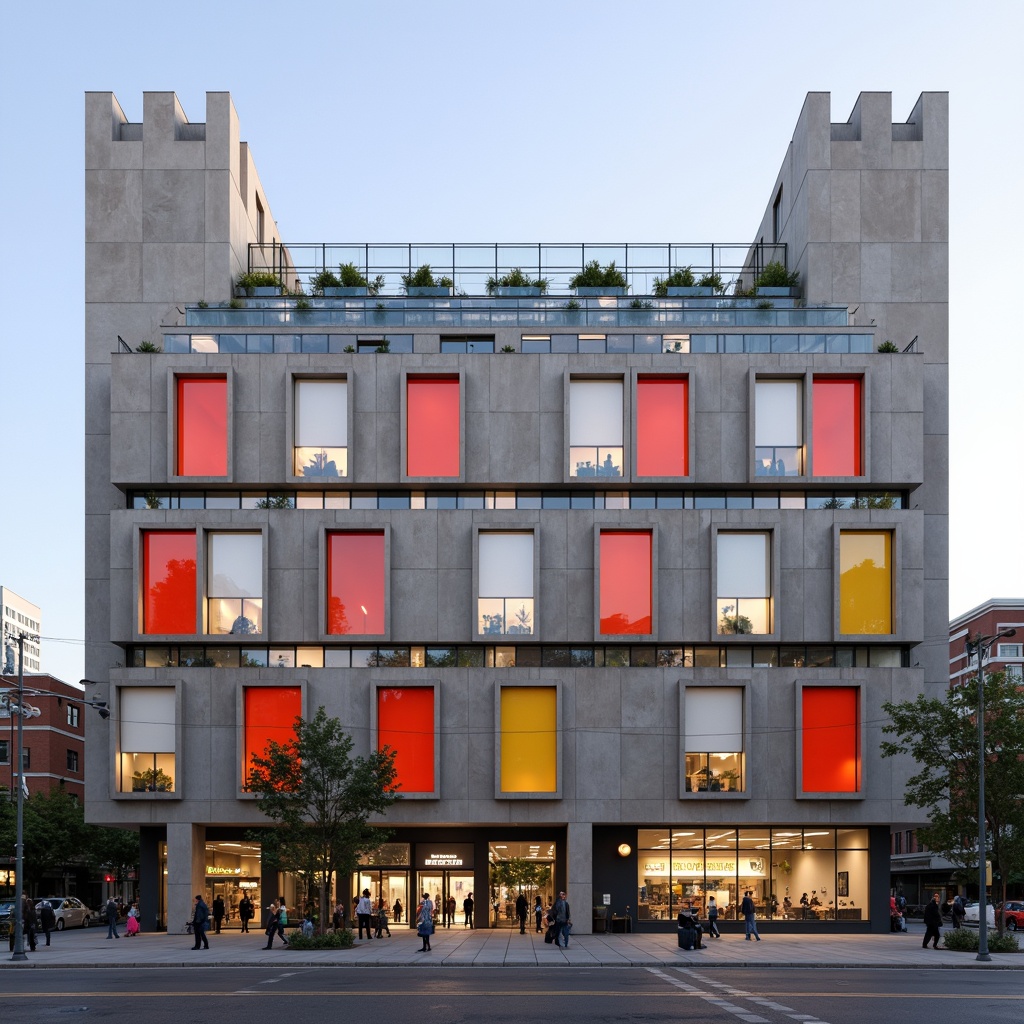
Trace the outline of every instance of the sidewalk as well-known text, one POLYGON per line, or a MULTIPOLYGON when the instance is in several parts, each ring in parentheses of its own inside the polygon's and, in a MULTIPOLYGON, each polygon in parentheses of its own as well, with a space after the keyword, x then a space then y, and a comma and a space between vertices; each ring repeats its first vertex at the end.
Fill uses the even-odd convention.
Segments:
POLYGON ((705 943, 705 949, 686 952, 677 948, 675 934, 573 935, 568 949, 557 949, 533 931, 521 936, 515 929, 439 929, 432 938, 432 952, 419 953, 420 941, 414 931, 393 927, 393 938, 358 942, 349 950, 293 951, 279 944, 267 951, 262 930, 246 934, 233 931, 209 935, 210 950, 192 951, 192 936, 155 933, 108 941, 100 928, 53 934, 50 948, 41 944, 25 963, 14 963, 5 949, 0 956, 0 968, 98 968, 204 966, 257 967, 420 967, 635 967, 684 965, 690 967, 829 967, 1003 969, 1024 970, 1024 954, 992 954, 991 962, 979 963, 973 954, 921 948, 923 927, 901 934, 863 935, 774 935, 765 927, 762 942, 747 941, 737 933, 705 943))

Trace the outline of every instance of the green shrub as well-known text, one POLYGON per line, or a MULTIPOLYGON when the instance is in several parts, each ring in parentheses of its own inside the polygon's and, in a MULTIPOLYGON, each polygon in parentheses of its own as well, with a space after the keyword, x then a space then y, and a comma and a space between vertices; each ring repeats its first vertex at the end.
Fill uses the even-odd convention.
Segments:
POLYGON ((631 309, 645 309, 653 307, 653 302, 648 299, 642 299, 638 297, 634 297, 629 304, 631 309))
POLYGON ((228 304, 230 309, 239 309, 244 308, 244 303, 240 298, 234 297, 230 299, 228 304))
POLYGON ((658 297, 667 297, 669 287, 694 287, 696 283, 691 266, 672 271, 664 280, 655 276, 653 290, 653 294, 658 297))
POLYGON ((514 353, 516 350, 514 346, 506 344, 499 350, 503 353, 514 353))
POLYGON ((581 306, 580 302, 576 299, 570 299, 566 304, 566 310, 579 310, 581 306))
POLYGON ((538 288, 542 294, 546 293, 550 280, 542 278, 532 279, 519 268, 515 268, 510 272, 498 278, 488 277, 486 288, 488 294, 493 294, 497 287, 527 287, 538 288))
POLYGON ((415 272, 408 274, 402 274, 401 279, 404 287, 407 289, 414 287, 439 287, 440 285, 435 281, 429 264, 423 264, 415 272))
MULTIPOLYGON (((975 929, 961 927, 945 930, 943 934, 943 943, 946 948, 954 951, 977 952, 979 948, 979 932, 975 929)), ((988 947, 991 953, 1010 953, 1019 952, 1018 939, 1008 932, 1001 936, 990 932, 988 936, 988 947)))
POLYGON ((299 297, 296 301, 296 311, 303 312, 310 310, 311 306, 310 300, 304 297, 299 297))
POLYGON ((342 352, 349 353, 355 353, 355 347, 351 345, 346 345, 342 352))
POLYGON ((899 349, 892 341, 887 339, 887 340, 878 345, 877 350, 880 353, 898 353, 899 349))
POLYGON ((798 271, 788 272, 783 264, 779 261, 770 261, 754 281, 754 287, 797 287, 799 282, 799 275, 798 271))
POLYGON ((697 281, 697 286, 702 287, 711 287, 715 293, 722 294, 725 290, 725 286, 719 273, 706 273, 697 281))
POLYGON ((206 299, 201 299, 198 303, 198 308, 203 309, 208 308, 209 304, 206 299))
POLYGON ((628 285, 624 276, 616 267, 614 260, 602 269, 597 259, 586 264, 581 272, 573 277, 570 282, 570 287, 574 288, 585 287, 606 287, 627 289, 628 285))
POLYGON ((281 287, 282 283, 278 276, 269 271, 250 271, 239 276, 237 282, 237 286, 241 289, 247 292, 252 288, 261 287, 281 287))
POLYGON ((158 353, 162 351, 161 347, 150 341, 146 340, 140 342, 136 348, 136 352, 143 353, 158 353))
POLYGON ((323 270, 313 277, 310 278, 310 285, 311 293, 316 296, 323 296, 325 288, 334 288, 341 287, 341 280, 329 270, 323 270))
POLYGON ((310 937, 303 936, 300 930, 292 931, 289 935, 289 948, 293 950, 317 950, 350 948, 353 944, 353 936, 350 930, 345 929, 337 932, 332 931, 310 937))

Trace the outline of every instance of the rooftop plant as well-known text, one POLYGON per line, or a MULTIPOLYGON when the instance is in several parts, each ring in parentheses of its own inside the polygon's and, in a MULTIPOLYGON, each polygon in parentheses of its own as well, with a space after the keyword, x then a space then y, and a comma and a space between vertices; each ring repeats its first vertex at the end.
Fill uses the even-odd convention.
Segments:
POLYGON ((669 287, 694 287, 696 283, 691 267, 687 266, 673 271, 664 279, 658 277, 654 278, 653 294, 658 297, 667 297, 669 287))
POLYGON ((403 274, 401 278, 403 285, 406 289, 414 287, 424 287, 429 288, 442 286, 435 279, 433 275, 429 264, 422 264, 415 272, 407 274, 403 274))
POLYGON ((162 351, 162 348, 151 341, 147 340, 142 340, 136 348, 136 352, 143 353, 158 353, 162 351))
POLYGON ((237 286, 242 289, 247 291, 252 288, 261 287, 281 287, 282 283, 279 277, 271 271, 259 270, 257 271, 249 271, 239 276, 237 282, 237 286))
POLYGON ((325 288, 334 288, 342 286, 339 278, 330 271, 325 269, 314 276, 309 281, 311 293, 316 296, 323 296, 325 288))
POLYGON ((487 281, 486 288, 488 294, 493 294, 497 287, 525 287, 538 288, 542 294, 546 292, 550 282, 544 278, 532 279, 519 268, 515 268, 509 273, 497 278, 489 277, 487 281))
POLYGON ((598 260, 593 260, 585 265, 582 271, 573 277, 570 282, 570 287, 574 288, 585 287, 610 287, 627 289, 628 285, 625 276, 616 268, 614 260, 602 268, 598 260))
POLYGON ((715 293, 722 294, 725 290, 725 286, 719 273, 715 272, 710 272, 701 276, 697 283, 697 287, 711 287, 715 293))
POLYGON ((754 281, 755 289, 759 287, 797 287, 799 283, 799 272, 795 271, 789 272, 780 261, 769 261, 754 281))
POLYGON ((899 350, 897 345, 888 339, 876 346, 879 353, 898 353, 899 350))

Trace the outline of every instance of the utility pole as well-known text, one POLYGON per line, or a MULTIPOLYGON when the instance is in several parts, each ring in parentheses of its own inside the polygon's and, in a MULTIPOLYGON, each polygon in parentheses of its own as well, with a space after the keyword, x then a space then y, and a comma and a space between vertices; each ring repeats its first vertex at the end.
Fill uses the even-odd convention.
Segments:
POLYGON ((23 861, 24 845, 23 827, 24 809, 24 791, 25 787, 23 745, 23 723, 25 714, 24 691, 24 633, 18 635, 19 655, 17 750, 18 780, 17 795, 15 892, 13 922, 15 928, 12 961, 27 961, 27 956, 24 949, 23 921, 24 911, 23 901, 24 879, 24 865, 23 861))

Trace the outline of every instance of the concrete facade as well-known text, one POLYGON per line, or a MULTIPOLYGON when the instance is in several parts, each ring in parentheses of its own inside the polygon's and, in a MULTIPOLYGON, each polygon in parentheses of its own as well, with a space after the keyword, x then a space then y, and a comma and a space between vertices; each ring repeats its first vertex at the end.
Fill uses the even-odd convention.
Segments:
MULTIPOLYGON (((262 820, 241 784, 242 689, 266 683, 301 687, 305 715, 322 705, 343 722, 363 754, 375 745, 377 687, 431 685, 438 696, 436 793, 396 803, 386 822, 413 850, 408 893, 417 893, 418 844, 472 844, 474 891, 489 894, 488 842, 555 836, 554 885, 568 888, 578 931, 590 930, 588 902, 634 918, 647 897, 642 854, 644 829, 830 829, 862 834, 854 873, 860 926, 887 931, 888 823, 901 819, 908 764, 877 758, 884 704, 945 685, 949 670, 934 643, 947 606, 947 99, 926 92, 905 124, 892 124, 890 94, 864 93, 847 123, 831 124, 828 94, 810 93, 753 241, 785 244, 807 307, 838 307, 849 327, 912 352, 706 352, 525 354, 522 325, 447 329, 410 321, 411 353, 329 353, 229 351, 231 337, 275 333, 226 311, 220 326, 204 327, 205 306, 227 299, 261 227, 268 243, 279 239, 228 95, 209 93, 206 126, 188 124, 172 93, 146 94, 143 126, 129 126, 109 93, 90 93, 86 103, 87 673, 92 697, 111 701, 111 721, 91 721, 86 813, 91 821, 143 829, 143 887, 172 929, 205 884, 205 843, 241 834, 262 820), (142 535, 166 528, 203 531, 243 529, 263 537, 263 648, 331 650, 360 646, 324 632, 325 538, 329 530, 386 530, 387 626, 374 643, 407 650, 457 646, 477 667, 186 667, 182 646, 242 647, 239 638, 197 633, 152 639, 142 632, 142 535), (755 382, 774 378, 799 382, 805 398, 804 458, 813 460, 810 394, 815 375, 860 380, 863 474, 855 478, 755 476, 753 460, 755 382), (502 688, 526 682, 558 690, 557 788, 545 796, 496 793, 502 688), (529 639, 487 640, 475 618, 479 530, 533 531, 536 631, 529 639), (733 687, 743 692, 745 784, 739 792, 689 791, 683 766, 686 691, 700 687, 733 687), (118 704, 122 691, 135 687, 175 687, 177 776, 173 792, 118 792, 118 704), (804 689, 824 684, 857 693, 860 777, 855 792, 826 795, 802 791, 801 702, 804 689), (756 639, 717 632, 716 538, 728 532, 764 532, 771 537, 773 626, 756 639), (651 635, 600 636, 598 537, 602 529, 651 531, 654 554, 651 635), (292 475, 293 382, 318 377, 347 381, 349 475, 327 486, 292 475), (586 482, 568 476, 568 385, 573 379, 622 381, 625 473, 620 479, 586 482), (892 538, 894 626, 883 635, 840 635, 838 545, 841 531, 880 531, 892 538), (459 475, 439 481, 406 475, 406 381, 410 374, 456 376, 460 383, 459 475), (690 397, 690 475, 656 482, 636 474, 637 376, 687 377, 690 397), (228 392, 228 472, 219 478, 175 476, 175 380, 186 375, 223 376, 228 392), (374 495, 374 508, 244 508, 247 493, 329 494, 374 495), (408 495, 512 493, 537 496, 536 507, 418 507, 408 495), (143 354, 111 350, 199 334, 206 330, 221 351, 143 354), (494 355, 441 352, 441 335, 493 337, 494 355), (535 664, 496 668, 495 644, 540 647, 535 664), (544 507, 539 495, 592 495, 598 489, 603 507, 544 507), (555 662, 554 646, 602 651, 591 665, 555 662), (653 487, 680 494, 680 508, 646 506, 653 487), (873 508, 834 499, 853 494, 898 496, 873 508), (165 842, 167 891, 149 881, 165 842), (146 494, 176 495, 178 507, 147 507, 146 494), (407 508, 386 507, 376 495, 404 496, 407 508), (728 507, 724 495, 750 495, 748 507, 728 507), (775 508, 753 506, 757 495, 775 496, 775 508), (211 508, 212 494, 238 507, 211 508), (165 668, 155 650, 174 650, 165 668)), ((773 851, 760 886, 765 903, 788 883, 773 851)), ((688 330, 682 308, 659 314, 665 332, 688 330)), ((793 334, 781 321, 746 334, 793 334)), ((322 336, 327 327, 282 328, 322 336)), ((331 328, 356 340, 368 330, 331 328)))

